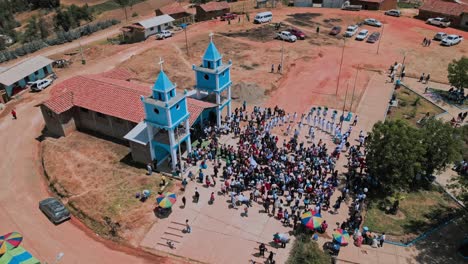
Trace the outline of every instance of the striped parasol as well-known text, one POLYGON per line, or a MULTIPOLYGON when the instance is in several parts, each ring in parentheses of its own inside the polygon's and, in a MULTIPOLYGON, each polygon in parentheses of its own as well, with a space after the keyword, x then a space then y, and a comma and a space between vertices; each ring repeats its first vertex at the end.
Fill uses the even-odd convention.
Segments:
POLYGON ((301 215, 301 223, 311 230, 319 228, 323 222, 323 219, 319 213, 312 210, 306 212, 301 215))
POLYGON ((333 240, 343 246, 348 244, 350 240, 350 236, 348 232, 346 230, 340 229, 336 229, 332 234, 333 240))
POLYGON ((19 246, 22 241, 23 238, 21 234, 17 232, 11 232, 0 237, 0 255, 4 254, 6 251, 14 248, 18 246, 19 246))
POLYGON ((162 194, 156 198, 156 201, 159 207, 164 208, 171 208, 176 201, 176 194, 175 194, 171 192, 167 192, 163 194, 162 194))

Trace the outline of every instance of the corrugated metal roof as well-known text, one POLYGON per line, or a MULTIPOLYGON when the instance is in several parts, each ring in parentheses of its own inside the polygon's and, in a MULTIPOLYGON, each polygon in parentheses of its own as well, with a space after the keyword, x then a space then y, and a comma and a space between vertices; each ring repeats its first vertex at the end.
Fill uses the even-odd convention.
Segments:
POLYGON ((0 83, 4 85, 8 86, 22 79, 40 69, 52 63, 53 61, 45 57, 41 56, 37 56, 32 58, 24 60, 10 67, 6 70, 0 73, 0 83))
POLYGON ((158 16, 138 22, 137 24, 139 24, 145 28, 146 29, 167 23, 174 21, 174 19, 170 16, 166 14, 160 16, 158 16))

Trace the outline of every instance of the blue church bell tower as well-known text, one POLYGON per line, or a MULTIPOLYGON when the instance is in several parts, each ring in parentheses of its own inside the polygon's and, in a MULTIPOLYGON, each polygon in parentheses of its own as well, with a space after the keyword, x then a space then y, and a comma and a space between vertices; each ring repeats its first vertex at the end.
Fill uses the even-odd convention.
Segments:
POLYGON ((227 116, 231 116, 231 86, 232 84, 230 76, 230 69, 232 65, 231 59, 227 64, 222 62, 222 56, 217 49, 213 41, 213 33, 210 33, 210 42, 203 56, 201 66, 191 65, 196 74, 196 84, 194 88, 197 90, 197 96, 199 100, 202 96, 202 93, 206 94, 205 101, 213 101, 217 106, 217 125, 221 126, 221 114, 224 108, 227 107, 227 116))

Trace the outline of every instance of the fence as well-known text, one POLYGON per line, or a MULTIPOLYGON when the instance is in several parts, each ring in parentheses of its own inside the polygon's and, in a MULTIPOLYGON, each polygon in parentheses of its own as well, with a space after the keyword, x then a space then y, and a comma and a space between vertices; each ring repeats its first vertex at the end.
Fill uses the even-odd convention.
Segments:
POLYGON ((184 17, 174 20, 173 23, 176 26, 180 26, 182 24, 191 24, 195 23, 195 15, 192 15, 184 17))

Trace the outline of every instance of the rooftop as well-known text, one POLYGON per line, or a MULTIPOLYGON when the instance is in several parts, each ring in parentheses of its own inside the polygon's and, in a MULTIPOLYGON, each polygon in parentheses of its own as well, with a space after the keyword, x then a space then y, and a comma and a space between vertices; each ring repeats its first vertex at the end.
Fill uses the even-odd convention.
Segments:
POLYGON ((463 13, 468 13, 468 5, 449 1, 435 0, 426 0, 422 6, 418 9, 420 10, 432 12, 439 13, 452 16, 459 16, 463 13))
POLYGON ((200 5, 201 8, 206 12, 216 11, 225 9, 229 9, 230 7, 228 3, 224 1, 222 2, 213 2, 215 1, 200 5))
POLYGON ((170 16, 166 14, 163 15, 159 16, 156 16, 152 18, 140 21, 136 23, 140 25, 146 29, 171 22, 175 20, 170 16))
POLYGON ((45 57, 41 56, 37 56, 22 61, 14 65, 3 71, 0 71, 0 83, 7 86, 11 85, 20 80, 24 78, 38 70, 46 66, 51 64, 53 61, 45 57))
POLYGON ((216 61, 222 58, 221 54, 219 52, 213 42, 211 40, 206 50, 205 51, 203 58, 203 60, 214 61, 216 61))
POLYGON ((185 13, 186 11, 183 7, 178 4, 174 3, 173 4, 167 5, 159 9, 163 14, 168 14, 168 15, 181 13, 185 13))

